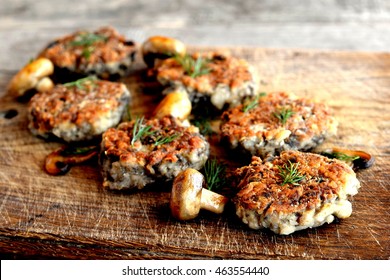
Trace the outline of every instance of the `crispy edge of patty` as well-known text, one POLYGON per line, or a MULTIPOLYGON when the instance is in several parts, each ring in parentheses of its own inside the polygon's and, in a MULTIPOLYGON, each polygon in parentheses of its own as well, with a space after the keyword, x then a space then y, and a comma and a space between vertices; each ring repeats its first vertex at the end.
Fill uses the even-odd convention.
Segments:
POLYGON ((320 226, 326 223, 331 223, 335 217, 342 218, 348 218, 352 213, 352 204, 348 199, 352 196, 357 194, 360 184, 354 171, 345 163, 336 159, 329 159, 320 155, 295 151, 285 151, 271 162, 263 162, 259 157, 253 157, 251 164, 236 170, 236 174, 240 179, 237 187, 240 189, 233 201, 236 207, 236 213, 239 218, 252 229, 268 228, 278 234, 286 235, 298 230, 320 226), (282 185, 283 179, 280 175, 280 169, 290 162, 298 163, 298 172, 305 177, 298 185, 289 184, 282 185))

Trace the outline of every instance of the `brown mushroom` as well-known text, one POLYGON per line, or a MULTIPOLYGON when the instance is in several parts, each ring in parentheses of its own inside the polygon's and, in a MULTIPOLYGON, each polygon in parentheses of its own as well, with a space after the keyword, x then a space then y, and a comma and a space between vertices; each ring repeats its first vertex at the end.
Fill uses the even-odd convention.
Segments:
POLYGON ((205 180, 203 174, 196 170, 191 168, 188 168, 177 175, 174 180, 171 194, 170 207, 173 217, 179 220, 188 220, 196 218, 201 209, 204 209, 218 214, 222 213, 227 202, 228 198, 222 195, 213 192, 205 188, 205 180))
POLYGON ((330 158, 336 158, 343 161, 347 163, 355 170, 361 169, 365 169, 370 167, 374 164, 375 160, 373 156, 366 152, 359 150, 351 150, 334 147, 333 148, 327 149, 319 153, 330 158))
POLYGON ((72 165, 79 164, 85 162, 89 160, 98 154, 98 147, 96 146, 77 148, 64 146, 54 151, 47 156, 45 160, 45 171, 51 175, 63 175, 67 173, 72 165))
POLYGON ((188 118, 190 114, 192 109, 192 105, 187 92, 183 89, 177 89, 168 93, 160 102, 154 111, 153 115, 157 118, 161 118, 165 116, 172 116, 182 121, 188 118))
POLYGON ((152 36, 143 43, 141 48, 144 61, 150 69, 156 66, 156 60, 161 59, 165 59, 177 55, 184 56, 186 52, 186 48, 185 44, 178 40, 173 38, 162 36, 152 36))
POLYGON ((13 77, 8 86, 8 91, 16 97, 21 97, 31 90, 34 90, 40 92, 50 90, 55 85, 49 77, 54 71, 54 66, 52 62, 48 59, 44 58, 39 58, 34 60, 33 60, 26 65, 13 77))

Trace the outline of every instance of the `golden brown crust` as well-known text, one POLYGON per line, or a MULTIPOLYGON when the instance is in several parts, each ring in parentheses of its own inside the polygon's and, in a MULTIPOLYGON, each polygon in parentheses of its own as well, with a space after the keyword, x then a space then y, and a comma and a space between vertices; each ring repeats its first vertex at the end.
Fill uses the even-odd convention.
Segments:
POLYGON ((203 54, 196 53, 191 56, 196 60, 200 56, 201 56, 209 60, 207 67, 210 71, 206 74, 195 77, 192 77, 186 73, 183 67, 179 64, 175 58, 165 59, 157 69, 157 79, 161 81, 164 84, 170 83, 175 84, 179 83, 198 92, 205 93, 213 93, 217 85, 223 84, 226 85, 233 90, 234 89, 240 87, 247 82, 253 82, 254 78, 249 68, 249 64, 245 60, 223 55, 214 52, 203 54))
POLYGON ((44 134, 49 133, 56 127, 65 123, 71 123, 80 126, 84 123, 93 124, 99 120, 104 115, 108 114, 123 104, 124 92, 127 92, 126 86, 121 83, 112 82, 100 80, 91 80, 78 85, 57 85, 51 91, 39 93, 32 97, 28 106, 30 121, 30 127, 39 134, 44 134))
POLYGON ((135 52, 135 47, 134 43, 128 41, 114 29, 111 27, 104 27, 94 32, 82 31, 78 31, 74 33, 58 39, 43 51, 39 56, 49 58, 57 67, 64 68, 68 68, 73 69, 77 72, 87 69, 92 65, 101 64, 107 64, 120 61, 131 55, 135 52))
POLYGON ((116 128, 112 128, 106 131, 103 136, 103 144, 102 149, 104 150, 107 157, 113 156, 119 158, 119 161, 144 166, 151 170, 155 164, 159 163, 163 160, 173 162, 177 162, 183 153, 190 153, 208 145, 202 135, 200 135, 194 127, 185 127, 181 125, 172 117, 164 117, 160 119, 151 119, 145 121, 145 126, 151 126, 151 131, 155 131, 158 133, 146 137, 131 144, 135 121, 122 123, 116 128), (178 136, 172 141, 163 145, 155 145, 157 137, 168 137, 174 135, 178 136))
POLYGON ((258 102, 252 109, 245 111, 245 105, 239 105, 231 109, 224 112, 222 116, 221 133, 222 137, 230 143, 233 148, 240 144, 243 146, 249 146, 245 141, 253 141, 250 152, 254 155, 264 156, 269 152, 274 155, 272 149, 288 150, 289 149, 299 149, 297 150, 312 148, 329 136, 335 134, 337 129, 337 121, 333 118, 331 110, 325 104, 313 102, 312 100, 305 98, 298 98, 290 94, 281 92, 279 93, 271 93, 259 98, 258 102), (276 115, 282 110, 289 110, 293 113, 286 120, 284 124, 276 115))
POLYGON ((263 162, 259 157, 253 157, 251 165, 236 169, 235 175, 242 179, 237 186, 240 190, 234 200, 236 204, 238 204, 246 209, 254 210, 265 215, 272 212, 295 213, 315 208, 324 202, 331 201, 337 197, 345 199, 346 195, 345 188, 349 179, 355 173, 348 165, 341 161, 334 159, 330 159, 320 155, 295 151, 284 151, 281 155, 270 162, 263 162), (298 163, 298 170, 305 178, 296 185, 290 183, 282 185, 283 179, 280 174, 280 168, 290 163, 298 163))
POLYGON ((150 184, 159 181, 161 182, 173 179, 178 173, 189 168, 198 170, 202 168, 209 155, 209 144, 196 127, 192 126, 184 126, 172 116, 150 119, 146 120, 142 118, 122 123, 116 128, 109 129, 103 134, 101 146, 100 163, 102 167, 103 186, 107 188, 119 190, 124 189, 141 189, 150 184), (145 129, 151 133, 138 134, 138 132, 145 129), (161 139, 169 139, 169 141, 164 141, 161 139))

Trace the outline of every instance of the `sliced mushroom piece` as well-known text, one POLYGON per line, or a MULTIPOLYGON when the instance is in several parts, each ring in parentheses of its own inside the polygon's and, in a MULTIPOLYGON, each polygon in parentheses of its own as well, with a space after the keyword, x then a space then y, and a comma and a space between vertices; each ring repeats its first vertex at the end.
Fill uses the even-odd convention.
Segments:
POLYGON ((192 105, 187 92, 183 89, 176 89, 166 95, 160 102, 154 111, 153 116, 157 118, 161 118, 165 116, 172 116, 182 121, 186 120, 190 114, 192 109, 192 105))
POLYGON ((205 188, 205 180, 203 174, 196 170, 191 168, 188 168, 177 175, 174 180, 171 194, 170 207, 173 217, 179 220, 189 220, 197 217, 201 209, 204 209, 219 214, 223 212, 228 199, 227 197, 213 192, 205 188))
POLYGON ((375 159, 373 156, 366 152, 359 150, 351 150, 334 147, 329 149, 326 149, 323 151, 319 153, 330 158, 336 158, 340 160, 344 161, 350 165, 354 170, 370 168, 374 163, 375 159))
POLYGON ((152 36, 143 43, 141 48, 144 62, 146 63, 149 68, 155 67, 157 60, 161 59, 165 59, 177 55, 184 56, 186 52, 186 48, 185 44, 178 40, 173 38, 162 36, 152 36))
POLYGON ((26 65, 13 77, 8 86, 8 91, 16 97, 20 97, 24 95, 31 90, 35 90, 40 92, 50 90, 55 85, 52 81, 49 76, 53 74, 54 70, 54 65, 49 59, 45 58, 39 58, 30 62, 26 65))
POLYGON ((68 147, 64 146, 54 151, 47 156, 45 160, 45 169, 48 174, 53 175, 63 175, 67 173, 70 169, 72 165, 79 164, 87 161, 91 159, 96 156, 97 156, 98 152, 98 146, 80 147, 74 148, 76 147, 68 147))

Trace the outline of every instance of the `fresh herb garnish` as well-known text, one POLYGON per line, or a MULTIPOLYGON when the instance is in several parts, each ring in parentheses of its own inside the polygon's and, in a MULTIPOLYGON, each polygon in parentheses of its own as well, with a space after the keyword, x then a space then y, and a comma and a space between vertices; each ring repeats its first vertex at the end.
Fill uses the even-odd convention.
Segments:
POLYGON ((173 141, 181 135, 178 133, 173 134, 168 136, 161 136, 163 135, 158 136, 155 140, 154 146, 156 146, 169 143, 173 141))
POLYGON ((293 163, 290 161, 288 161, 288 164, 284 164, 283 166, 284 167, 278 166, 279 171, 279 175, 283 178, 282 186, 286 184, 299 185, 299 182, 306 178, 305 177, 305 176, 300 173, 298 169, 299 163, 293 163))
POLYGON ((215 133, 212 128, 210 123, 210 119, 206 117, 201 117, 194 119, 192 122, 194 125, 198 127, 201 134, 207 136, 207 135, 211 135, 215 133))
POLYGON ((225 165, 220 162, 215 158, 211 159, 208 159, 205 164, 203 168, 204 174, 206 180, 207 186, 209 190, 218 189, 222 187, 226 182, 226 165, 225 165))
POLYGON ((285 125, 287 121, 291 116, 295 114, 290 108, 282 107, 282 108, 274 112, 273 115, 274 116, 284 125, 285 125))
POLYGON ((103 42, 107 41, 107 37, 103 35, 99 34, 91 33, 83 33, 79 35, 76 38, 68 44, 71 46, 79 46, 83 47, 82 53, 81 53, 84 58, 89 59, 92 53, 95 49, 93 45, 97 42, 103 42))
POLYGON ((152 126, 150 125, 146 125, 144 122, 144 117, 137 117, 134 124, 132 135, 131 145, 133 146, 135 142, 139 140, 141 141, 145 138, 149 136, 151 137, 154 146, 157 146, 169 143, 173 141, 177 138, 181 136, 181 134, 177 133, 170 135, 167 136, 159 135, 160 132, 157 130, 152 130, 152 126))
POLYGON ((242 112, 246 113, 247 112, 253 109, 258 106, 260 98, 266 95, 266 93, 260 93, 254 98, 246 102, 242 108, 242 112))
POLYGON ((140 140, 145 137, 151 135, 155 133, 154 131, 151 131, 152 126, 150 125, 146 125, 144 122, 144 117, 137 117, 134 124, 132 136, 131 145, 133 146, 136 141, 140 140))
POLYGON ((204 58, 200 56, 195 59, 190 55, 187 54, 183 56, 177 55, 173 57, 183 68, 186 74, 193 78, 203 75, 208 74, 211 70, 208 66, 209 60, 204 58))
POLYGON ((90 46, 97 42, 103 42, 107 40, 107 37, 103 35, 92 33, 86 32, 88 33, 83 33, 79 35, 72 41, 70 43, 71 46, 84 46, 82 47, 90 46))
POLYGON ((94 76, 87 76, 89 77, 82 78, 72 82, 70 82, 63 84, 66 87, 75 87, 79 89, 85 89, 85 85, 88 83, 92 83, 98 79, 94 76))

